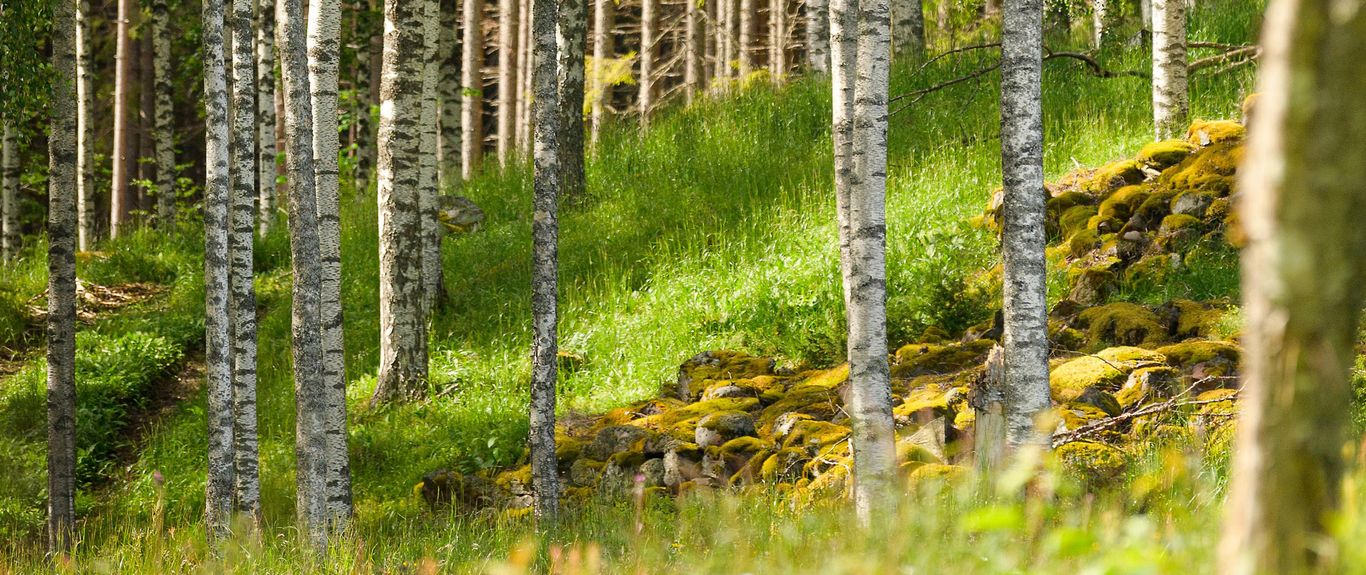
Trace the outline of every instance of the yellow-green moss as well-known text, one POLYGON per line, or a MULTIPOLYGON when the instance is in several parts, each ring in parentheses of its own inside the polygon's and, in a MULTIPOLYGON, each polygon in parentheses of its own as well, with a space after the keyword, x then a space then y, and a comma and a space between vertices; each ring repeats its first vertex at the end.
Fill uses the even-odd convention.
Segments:
POLYGON ((1131 346, 1119 346, 1105 349, 1095 354, 1095 357, 1117 364, 1124 364, 1134 368, 1142 366, 1162 363, 1166 358, 1160 352, 1131 346))
POLYGON ((751 454, 767 450, 771 450, 774 446, 769 442, 755 437, 747 436, 743 436, 729 441, 715 449, 717 454, 733 456, 744 454, 751 454))
POLYGON ((1082 191, 1094 196, 1104 196, 1116 189, 1125 185, 1136 184, 1142 181, 1143 175, 1140 164, 1136 160, 1127 159, 1108 164, 1097 169, 1082 186, 1082 191))
POLYGON ((1158 186, 1177 192, 1192 190, 1211 192, 1219 196, 1229 195, 1234 182, 1233 178, 1242 159, 1244 149, 1241 141, 1217 143, 1197 151, 1178 164, 1164 171, 1158 179, 1158 186))
POLYGON ((783 439, 783 446, 787 448, 806 448, 817 450, 830 446, 847 438, 850 432, 849 427, 824 421, 806 420, 808 421, 800 421, 793 425, 793 430, 783 439))
POLYGON ((1087 309, 1078 316, 1079 324, 1086 329, 1089 349, 1098 349, 1108 345, 1134 346, 1159 344, 1167 338, 1167 330, 1154 313, 1141 306, 1126 302, 1117 302, 1087 309))
POLYGON ((1156 351, 1164 356, 1168 364, 1181 368, 1190 368, 1198 364, 1205 364, 1208 369, 1219 365, 1236 366, 1241 355, 1241 348, 1234 343, 1223 341, 1192 340, 1158 348, 1156 351))
POLYGON ((891 376, 899 378, 913 377, 926 374, 952 372, 960 370, 980 362, 985 354, 994 344, 986 340, 977 340, 967 343, 953 343, 942 345, 922 343, 906 345, 896 351, 894 364, 891 368, 891 376))
POLYGON ((1169 236, 1181 231, 1189 229, 1199 229, 1203 222, 1198 218, 1194 216, 1185 214, 1172 214, 1163 218, 1160 229, 1160 234, 1169 236))
POLYGON ((1196 397, 1196 401, 1209 402, 1199 406, 1199 414, 1209 416, 1230 416, 1236 413, 1234 402, 1238 390, 1221 388, 1203 392, 1196 397))
POLYGON ((1075 430, 1094 422, 1108 418, 1109 414, 1099 407, 1085 403, 1070 401, 1055 408, 1057 415, 1061 418, 1068 429, 1075 430))
POLYGON ((1142 224, 1144 231, 1149 230, 1158 225, 1163 217, 1170 213, 1171 200, 1178 192, 1170 189, 1158 187, 1153 189, 1140 205, 1134 210, 1131 222, 1135 220, 1142 224))
POLYGON ((663 433, 678 436, 680 424, 688 428, 682 436, 690 438, 697 419, 709 413, 725 411, 749 411, 759 406, 760 402, 757 398, 744 397, 742 398, 725 398, 709 400, 681 406, 675 409, 662 413, 633 420, 630 424, 663 433))
POLYGON ((1111 215, 1107 215, 1098 213, 1087 220, 1087 229, 1094 231, 1099 236, 1116 233, 1124 226, 1124 221, 1111 215))
POLYGON ((1095 355, 1079 357, 1065 362, 1050 371, 1050 384, 1053 399, 1058 402, 1066 402, 1076 400, 1086 388, 1093 386, 1101 390, 1116 390, 1129 374, 1138 367, 1162 362, 1164 358, 1160 355, 1150 351, 1131 347, 1118 347, 1105 350, 1095 355))
POLYGON ((1095 230, 1091 228, 1084 228, 1070 235, 1067 241, 1068 254, 1072 257, 1076 258, 1080 258, 1100 246, 1100 241, 1099 236, 1095 230))
POLYGON ((1102 201, 1098 210, 1098 216, 1105 218, 1112 218, 1121 222, 1126 221, 1131 217, 1133 210, 1142 204, 1148 198, 1149 188, 1138 185, 1130 185, 1121 188, 1102 201))
POLYGON ((1175 139, 1146 144, 1140 151, 1137 157, 1137 161, 1152 168, 1160 170, 1178 163, 1195 150, 1196 146, 1184 140, 1175 139))
POLYGON ((528 464, 498 474, 495 478, 495 485, 505 490, 509 490, 517 486, 531 486, 531 466, 528 464))
POLYGON ((1072 287, 1069 291, 1069 299, 1084 305, 1098 304, 1108 296, 1117 280, 1117 275, 1106 266, 1071 266, 1067 271, 1068 282, 1072 287))
POLYGON ((907 485, 912 488, 924 485, 938 483, 952 483, 966 475, 966 469, 961 466, 938 463, 926 463, 918 466, 907 475, 907 485))
POLYGON ((1123 476, 1126 467, 1126 463, 1122 452, 1116 448, 1105 444, 1078 441, 1064 444, 1056 450, 1056 455, 1066 471, 1078 478, 1088 487, 1097 488, 1111 485, 1123 476))
POLYGON ((1197 119, 1192 123, 1187 132, 1187 143, 1198 146, 1204 146, 1217 143, 1235 141, 1240 141, 1246 136, 1246 128, 1238 122, 1230 120, 1203 120, 1197 119))
POLYGON ((1122 407, 1127 408, 1140 404, 1153 394, 1158 393, 1164 394, 1171 392, 1171 387, 1180 377, 1180 371, 1166 366, 1149 366, 1135 369, 1127 378, 1119 390, 1114 394, 1117 401, 1122 407))
POLYGON ((1098 207, 1091 205, 1078 205, 1067 209, 1060 214, 1057 218, 1059 235, 1063 237, 1070 237, 1086 229, 1091 218, 1098 214, 1098 207))
POLYGON ((775 452, 764 460, 760 469, 760 477, 767 482, 771 482, 800 479, 803 473, 803 467, 809 459, 804 449, 794 448, 785 448, 775 452))
POLYGON ((894 407, 893 412, 896 417, 907 417, 919 411, 929 409, 933 410, 938 414, 947 414, 950 410, 950 390, 944 388, 937 384, 932 384, 914 390, 907 394, 902 403, 894 407))
POLYGON ((761 435, 768 435, 776 419, 783 414, 791 412, 806 414, 819 419, 830 419, 837 413, 841 400, 836 390, 819 385, 809 385, 803 384, 794 387, 780 400, 763 409, 756 419, 756 426, 761 435))

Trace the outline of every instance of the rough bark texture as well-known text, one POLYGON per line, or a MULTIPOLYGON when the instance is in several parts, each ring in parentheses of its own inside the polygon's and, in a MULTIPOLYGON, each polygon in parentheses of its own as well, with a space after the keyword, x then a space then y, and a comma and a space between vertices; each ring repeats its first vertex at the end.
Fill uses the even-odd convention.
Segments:
POLYGON ((254 202, 256 193, 256 127, 255 123, 256 65, 253 50, 247 49, 255 43, 253 0, 231 0, 230 30, 233 44, 242 48, 233 51, 231 93, 233 112, 231 119, 231 193, 229 219, 230 310, 232 330, 232 383, 233 387, 235 484, 236 510, 250 517, 255 527, 260 525, 260 496, 256 401, 257 359, 256 301, 253 280, 253 248, 256 213, 254 202))
POLYGON ((828 0, 806 0, 806 30, 807 64, 811 72, 819 74, 829 73, 831 69, 830 54, 831 48, 830 15, 828 4, 828 0))
POLYGON ((509 155, 514 147, 515 127, 515 111, 519 83, 517 62, 518 54, 518 27, 519 21, 518 0, 499 0, 498 39, 497 123, 496 152, 500 166, 505 166, 509 155))
POLYGON ((438 71, 439 123, 440 137, 438 149, 438 183, 442 192, 456 188, 461 180, 461 87, 459 73, 461 66, 459 56, 457 26, 459 11, 456 0, 440 0, 440 26, 438 54, 438 71))
POLYGON ((1163 140, 1184 134, 1188 124, 1189 101, 1187 75, 1186 0, 1153 0, 1153 38, 1152 42, 1153 64, 1153 108, 1156 139, 1163 140))
POLYGON ((420 201, 420 128, 422 93, 424 7, 420 3, 403 0, 385 0, 386 31, 381 86, 378 181, 380 253, 380 361, 377 386, 371 403, 403 399, 415 399, 425 395, 427 384, 426 322, 423 313, 420 201))
POLYGON ((348 526, 352 508, 347 426, 345 364, 341 291, 341 231, 339 187, 338 90, 341 9, 339 0, 311 0, 309 6, 308 47, 309 79, 314 122, 312 144, 320 265, 321 269, 320 292, 321 377, 318 389, 308 391, 318 397, 324 411, 320 418, 320 427, 307 431, 323 435, 321 440, 307 439, 301 443, 309 445, 321 442, 324 446, 320 461, 313 469, 322 475, 312 482, 325 488, 318 496, 325 500, 318 506, 325 508, 324 526, 330 534, 342 531, 348 526))
POLYGON ((76 92, 78 121, 77 166, 78 250, 87 251, 96 239, 95 224, 96 210, 94 194, 94 127, 91 116, 94 109, 92 75, 93 57, 91 52, 88 16, 90 11, 88 0, 81 0, 77 6, 76 50, 77 76, 76 92))
POLYGON ((656 13, 658 6, 658 0, 641 0, 641 48, 639 56, 638 96, 637 100, 640 117, 640 124, 642 128, 648 127, 651 111, 653 104, 656 44, 656 39, 658 35, 658 19, 656 13))
POLYGON ((277 220, 277 192, 276 185, 277 167, 275 91, 276 83, 274 47, 275 17, 272 0, 258 0, 258 21, 256 45, 257 95, 258 134, 257 139, 258 155, 257 164, 258 172, 257 181, 258 233, 263 237, 269 233, 277 220))
POLYGON ((174 185, 175 181, 174 122, 172 98, 173 86, 170 73, 170 40, 167 27, 168 12, 166 0, 153 0, 151 10, 152 21, 153 71, 155 90, 154 136, 155 148, 157 215, 158 225, 164 229, 173 229, 175 225, 176 202, 174 185))
POLYGON ((1334 573, 1340 570, 1336 515, 1345 468, 1344 446, 1351 441, 1352 384, 1349 375, 1362 300, 1366 207, 1366 112, 1359 104, 1366 82, 1359 69, 1366 56, 1366 4, 1359 0, 1278 0, 1271 3, 1263 35, 1264 57, 1257 88, 1260 93, 1246 155, 1240 174, 1241 216, 1248 243, 1243 255, 1244 364, 1240 414, 1218 572, 1230 574, 1334 573))
POLYGON ((557 203, 559 168, 558 129, 560 110, 558 103, 556 64, 557 60, 556 29, 558 2, 542 0, 533 4, 535 135, 534 162, 532 310, 533 331, 530 418, 530 443, 535 516, 544 524, 553 521, 558 511, 559 489, 555 448, 555 417, 557 366, 557 240, 558 236, 557 203))
POLYGON ((353 113, 357 121, 356 130, 355 167, 352 175, 354 191, 357 195, 368 195, 371 180, 370 175, 374 168, 376 129, 372 116, 372 107, 376 100, 376 72, 380 54, 376 30, 373 0, 359 0, 354 4, 358 13, 358 31, 356 40, 356 60, 355 93, 353 113))
POLYGON ((924 18, 922 0, 895 0, 893 6, 893 26, 895 54, 898 58, 907 57, 914 59, 919 59, 924 55, 925 45, 924 18))
POLYGON ((991 349, 985 363, 985 373, 972 389, 971 406, 975 413, 973 446, 975 459, 974 464, 981 478, 993 478, 1000 468, 1004 458, 1006 433, 1004 375, 1005 361, 1003 348, 998 345, 991 349))
POLYGON ((482 124, 483 96, 482 73, 484 46, 482 26, 483 20, 483 0, 464 0, 463 18, 462 65, 462 104, 461 108, 462 144, 462 176, 466 181, 474 176, 482 160, 483 150, 483 128, 482 124))
POLYGON ((734 76, 734 44, 733 23, 734 7, 737 0, 716 0, 717 5, 716 24, 714 29, 717 47, 718 59, 716 77, 721 80, 714 86, 719 92, 728 88, 728 79, 734 76))
POLYGON ((608 59, 614 57, 613 39, 611 31, 614 19, 615 2, 611 0, 595 0, 593 55, 594 62, 593 81, 593 91, 596 97, 592 100, 590 142, 594 148, 598 143, 601 131, 607 121, 606 84, 603 77, 603 71, 608 59))
POLYGON ((847 320, 851 285, 849 278, 849 209, 850 193, 853 188, 854 168, 852 157, 853 116, 856 57, 857 0, 829 0, 829 22, 830 29, 832 102, 832 129, 835 192, 843 294, 847 320))
POLYGON ((884 513, 896 505, 890 494, 896 466, 886 330, 885 205, 887 149, 888 88, 891 40, 888 0, 860 0, 858 7, 857 69, 854 91, 853 126, 851 146, 854 170, 849 198, 849 263, 846 284, 850 286, 848 306, 849 337, 851 446, 854 456, 854 498, 857 515, 867 524, 874 513, 884 513))
POLYGON ((787 52, 786 46, 787 34, 787 23, 786 0, 770 0, 769 11, 769 68, 771 79, 775 84, 781 83, 786 72, 787 52))
POLYGON ((425 9, 423 34, 422 105, 420 116, 421 140, 420 163, 419 216, 421 231, 421 243, 423 302, 424 316, 428 316, 444 294, 443 272, 441 258, 441 227, 437 217, 439 206, 438 171, 437 160, 439 141, 437 121, 439 117, 438 90, 438 37, 440 33, 438 0, 422 0, 425 9))
POLYGON ((323 432, 328 411, 322 383, 321 308, 322 274, 315 161, 313 156, 314 128, 307 46, 307 25, 302 0, 276 0, 277 33, 284 104, 285 150, 289 188, 288 220, 291 243, 292 275, 292 349, 296 403, 296 516, 301 535, 313 549, 325 548, 327 540, 326 519, 326 487, 323 480, 327 443, 323 432))
POLYGON ((1001 140, 1004 195, 1002 244, 1004 275, 1004 383, 1006 414, 1007 445, 1010 450, 1025 445, 1047 445, 1044 433, 1034 424, 1039 413, 1050 408, 1046 299, 1045 198, 1043 164, 1043 125, 1041 95, 1043 0, 1007 0, 1003 20, 1002 45, 1001 140))
POLYGON ((691 104, 698 93, 702 90, 704 81, 705 36, 703 25, 705 14, 698 5, 698 0, 685 0, 685 42, 684 79, 686 103, 691 104))
POLYGON ((130 219, 136 200, 130 181, 128 148, 130 139, 127 114, 128 99, 132 88, 131 74, 132 47, 129 35, 129 28, 135 0, 118 0, 118 11, 116 27, 115 80, 113 111, 113 138, 110 216, 110 237, 118 237, 130 219))
POLYGON ((208 436, 208 465, 206 491, 206 531, 212 541, 228 536, 234 501, 235 484, 234 435, 230 299, 229 246, 229 210, 230 198, 228 101, 224 30, 225 8, 223 0, 205 0, 202 10, 205 78, 206 172, 204 199, 206 309, 205 314, 205 348, 208 436))
POLYGON ((7 119, 0 118, 3 128, 0 157, 0 257, 9 262, 17 255, 20 241, 17 208, 17 196, 20 173, 18 131, 7 119))
POLYGON ((560 113, 559 137, 560 181, 560 195, 565 198, 576 198, 582 195, 585 188, 584 147, 585 53, 587 30, 587 11, 586 0, 560 0, 557 30, 557 51, 559 62, 557 81, 560 113))
POLYGON ((75 1, 57 2, 53 5, 51 98, 49 102, 49 143, 48 284, 47 357, 48 369, 46 387, 47 399, 48 541, 50 550, 57 553, 70 553, 74 542, 75 517, 76 411, 75 352, 76 320, 76 288, 75 261, 77 213, 76 201, 78 128, 75 91, 77 67, 75 54, 76 34, 75 1))
POLYGON ((753 49, 757 32, 756 22, 757 18, 755 0, 738 0, 738 43, 736 49, 738 61, 738 72, 740 78, 746 78, 754 71, 755 65, 753 49))

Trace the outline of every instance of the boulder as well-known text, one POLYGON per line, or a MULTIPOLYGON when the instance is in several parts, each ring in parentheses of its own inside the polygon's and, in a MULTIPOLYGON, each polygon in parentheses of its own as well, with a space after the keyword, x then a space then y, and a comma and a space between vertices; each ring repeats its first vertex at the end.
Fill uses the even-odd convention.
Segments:
POLYGON ((737 411, 725 411, 706 415, 699 420, 695 430, 694 443, 703 448, 721 445, 736 438, 756 435, 754 419, 746 413, 737 411))

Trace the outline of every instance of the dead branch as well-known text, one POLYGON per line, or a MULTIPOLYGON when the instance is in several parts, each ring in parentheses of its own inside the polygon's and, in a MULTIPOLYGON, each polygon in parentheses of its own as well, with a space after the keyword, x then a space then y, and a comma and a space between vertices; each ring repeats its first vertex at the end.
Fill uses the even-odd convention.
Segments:
POLYGON ((1045 48, 1045 54, 1043 58, 1045 61, 1056 58, 1065 58, 1077 60, 1085 64, 1089 73, 1093 76, 1101 78, 1131 77, 1147 78, 1151 76, 1147 72, 1132 70, 1110 70, 1102 66, 1095 58, 1088 54, 1077 52, 1055 52, 1045 48))
POLYGON ((1190 72, 1194 72, 1201 69, 1215 66, 1239 59, 1253 60, 1259 57, 1261 51, 1259 46, 1253 45, 1227 51, 1216 55, 1198 59, 1190 63, 1189 68, 1190 72))
POLYGON ((1165 412, 1183 407, 1204 405, 1235 399, 1241 390, 1237 390, 1232 394, 1217 399, 1199 400, 1185 399, 1192 390, 1204 383, 1211 381, 1236 379, 1236 376, 1209 376, 1196 381, 1189 386, 1181 393, 1177 394, 1163 402, 1150 404, 1133 411, 1127 412, 1091 423, 1074 430, 1053 434, 1051 447, 1056 448, 1064 444, 1082 439, 1119 426, 1119 425, 1137 418, 1165 412))

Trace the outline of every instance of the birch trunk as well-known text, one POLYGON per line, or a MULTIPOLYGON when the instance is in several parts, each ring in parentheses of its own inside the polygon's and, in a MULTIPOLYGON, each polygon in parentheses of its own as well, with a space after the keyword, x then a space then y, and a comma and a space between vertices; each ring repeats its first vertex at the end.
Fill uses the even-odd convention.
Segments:
POLYGON ((258 172, 257 181, 258 233, 263 237, 270 233, 277 219, 277 167, 275 91, 276 82, 274 49, 275 23, 273 0, 258 0, 257 16, 258 22, 256 43, 257 97, 258 132, 257 137, 258 155, 257 164, 258 172))
POLYGON ((233 387, 231 300, 229 261, 229 210, 231 194, 227 77, 224 30, 225 16, 224 0, 205 0, 202 11, 205 82, 206 170, 204 200, 206 309, 205 328, 205 350, 208 432, 208 466, 206 488, 206 530, 211 541, 222 539, 229 535, 235 495, 235 469, 233 387))
POLYGON ((138 26, 140 36, 137 43, 138 63, 136 74, 138 79, 139 101, 137 120, 138 149, 133 156, 135 164, 137 199, 134 209, 142 213, 137 216, 140 221, 155 213, 153 202, 155 198, 157 176, 156 172, 155 137, 156 96, 154 50, 153 34, 146 33, 151 19, 144 16, 138 26))
POLYGON ((374 168, 376 128, 372 118, 372 106, 377 101, 375 87, 376 67, 380 51, 377 47, 374 18, 373 0, 358 0, 353 8, 361 13, 358 17, 358 33, 356 53, 355 102, 353 113, 357 121, 356 132, 355 167, 352 176, 355 194, 364 196, 369 194, 370 175, 374 168))
POLYGON ((888 0, 860 0, 858 9, 857 68, 854 90, 854 122, 851 146, 854 170, 849 198, 849 273, 845 283, 850 286, 848 308, 849 335, 851 446, 854 456, 854 496, 856 511, 862 523, 869 524, 874 513, 886 513, 896 502, 890 495, 896 465, 886 333, 885 206, 887 147, 888 86, 891 39, 888 0))
POLYGON ((638 101, 639 113, 641 118, 640 122, 642 129, 648 128, 650 115, 653 104, 653 85, 655 58, 655 45, 658 33, 658 22, 656 14, 658 0, 641 0, 641 49, 639 55, 638 101))
POLYGON ((4 124, 0 155, 0 257, 6 262, 11 261, 18 253, 20 241, 17 208, 17 194, 19 185, 20 173, 18 131, 8 119, 0 118, 0 124, 4 124))
POLYGON ((704 74, 705 45, 703 23, 705 15, 698 5, 698 0, 685 0, 685 45, 684 78, 686 103, 691 104, 703 88, 704 74))
POLYGON ((296 517, 301 536, 314 550, 326 547, 326 487, 324 483, 327 443, 325 437, 327 406, 323 383, 321 310, 322 274, 316 171, 313 149, 315 125, 311 96, 314 92, 309 74, 307 24, 302 0, 276 0, 277 35, 284 103, 285 153, 289 184, 288 222, 290 230, 293 281, 292 288, 292 349, 296 404, 296 517))
POLYGON ((483 150, 483 80, 482 71, 484 51, 483 32, 483 0, 464 0, 463 17, 464 24, 462 48, 462 145, 461 166, 463 179, 468 180, 474 176, 482 160, 483 150))
POLYGON ((1366 177, 1366 111, 1359 105, 1366 79, 1359 71, 1366 54, 1366 5, 1360 0, 1278 0, 1271 3, 1262 37, 1265 52, 1257 87, 1260 96, 1239 180, 1242 223, 1249 241, 1243 252, 1242 270, 1245 360, 1230 488, 1219 555, 1220 574, 1334 573, 1345 567, 1338 531, 1345 473, 1350 467, 1343 448, 1355 438, 1352 428, 1353 386, 1350 375, 1362 303, 1363 252, 1366 248, 1366 196, 1360 184, 1366 177))
POLYGON ((595 96, 592 102, 590 144, 596 149, 603 128, 607 119, 607 103, 609 86, 605 83, 604 74, 608 60, 614 57, 612 29, 613 25, 615 4, 614 0, 595 0, 593 56, 594 60, 593 80, 593 89, 595 96))
POLYGON ((76 2, 54 3, 51 38, 53 74, 49 104, 50 130, 49 134, 48 293, 47 357, 48 369, 46 386, 48 433, 47 453, 48 489, 48 535, 50 552, 65 554, 72 550, 75 536, 76 390, 75 374, 76 298, 75 260, 77 215, 76 201, 78 120, 76 106, 76 2))
POLYGON ((1156 139, 1163 140, 1184 134, 1188 124, 1188 112, 1189 106, 1187 77, 1188 73, 1186 27, 1186 0, 1153 0, 1153 108, 1156 139))
POLYGON ((720 54, 718 26, 718 18, 717 1, 701 1, 703 12, 700 16, 702 21, 699 27, 699 33, 702 37, 704 55, 704 77, 702 83, 702 87, 710 87, 714 79, 718 77, 720 66, 720 54))
POLYGON ((714 86, 718 91, 727 89, 728 81, 733 75, 734 45, 732 31, 732 17, 734 13, 733 6, 737 0, 716 0, 717 5, 716 10, 715 41, 717 45, 718 62, 715 75, 720 81, 714 86))
POLYGON ((1098 50, 1101 46, 1105 32, 1105 27, 1107 15, 1107 0, 1091 0, 1092 16, 1092 28, 1091 47, 1098 50))
POLYGON ((828 4, 828 0, 806 0, 806 30, 807 64, 811 71, 818 74, 829 74, 831 69, 830 56, 831 47, 830 16, 828 4))
POLYGON ((517 60, 518 52, 518 0, 499 0, 498 78, 497 89, 498 98, 497 109, 497 130, 496 151, 500 167, 506 167, 508 156, 514 146, 515 128, 515 110, 519 88, 517 60))
POLYGON ((88 251, 96 239, 95 224, 96 213, 94 183, 94 126, 90 116, 94 111, 92 73, 93 62, 88 15, 90 11, 88 0, 80 0, 77 5, 76 48, 77 80, 76 88, 78 123, 77 148, 77 199, 78 221, 78 250, 88 251))
POLYGON ((129 221, 136 199, 130 186, 129 159, 129 135, 127 112, 128 100, 131 90, 130 70, 132 57, 129 30, 134 0, 118 0, 118 11, 116 27, 115 82, 114 92, 113 117, 112 185, 110 203, 110 238, 117 238, 129 221))
POLYGON ((421 233, 421 250, 424 317, 430 317, 431 312, 444 295, 442 275, 440 223, 437 218, 439 202, 437 151, 439 141, 437 123, 439 117, 437 92, 438 68, 438 36, 440 32, 440 16, 438 0, 420 0, 424 4, 423 31, 422 104, 420 118, 421 137, 419 163, 419 217, 421 233))
POLYGON ((748 77, 754 70, 755 66, 753 50, 755 41, 757 16, 756 11, 755 0, 739 0, 737 57, 739 61, 738 66, 739 77, 743 79, 748 77))
POLYGON ((166 0, 153 0, 151 10, 152 21, 153 71, 155 90, 154 138, 155 142, 157 216, 159 227, 169 230, 175 229, 176 202, 175 191, 175 158, 173 132, 174 126, 172 95, 174 89, 170 74, 170 40, 167 29, 168 10, 166 0))
POLYGON ((419 3, 403 0, 385 0, 385 44, 381 82, 381 110, 379 140, 380 325, 381 332, 378 380, 371 404, 403 399, 415 399, 425 395, 427 386, 426 322, 423 315, 422 252, 420 210, 420 169, 422 94, 424 7, 419 3))
POLYGON ((339 0, 310 0, 307 48, 313 118, 312 149, 317 216, 320 274, 320 291, 321 376, 318 389, 309 391, 325 409, 319 420, 320 427, 308 431, 321 434, 321 439, 308 438, 301 442, 307 445, 323 444, 321 459, 313 469, 322 475, 313 480, 312 485, 323 485, 322 502, 311 507, 326 509, 322 524, 316 529, 325 529, 328 535, 344 531, 350 522, 352 500, 348 446, 345 363, 341 287, 341 225, 339 205, 338 77, 341 52, 340 43, 341 6, 339 0))
POLYGON ((828 0, 832 72, 832 131, 835 193, 843 295, 847 321, 850 296, 849 205, 854 176, 854 165, 852 157, 852 147, 854 112, 854 94, 857 48, 857 0, 828 0))
POLYGON ((519 14, 520 18, 518 44, 518 60, 515 135, 517 154, 521 157, 529 157, 531 146, 531 118, 532 72, 531 21, 532 0, 520 0, 519 14))
POLYGON ((1035 428, 1038 414, 1050 408, 1046 295, 1046 272, 1044 220, 1046 192, 1044 188, 1041 89, 1043 14, 1043 0, 1007 0, 1003 19, 1002 40, 1001 143, 1004 194, 1002 243, 1004 278, 1003 304, 1004 324, 1004 389, 1007 451, 1026 446, 1048 446, 1046 431, 1035 428))
POLYGON ((787 54, 786 49, 787 24, 786 19, 786 0, 770 0, 769 23, 769 70, 773 83, 780 84, 786 71, 787 54))
POLYGON ((535 128, 534 165, 532 302, 533 322, 532 368, 530 414, 530 444, 535 516, 543 524, 552 522, 558 513, 559 489, 555 448, 555 414, 557 370, 557 275, 558 253, 557 195, 559 190, 559 152, 558 143, 560 107, 558 101, 556 65, 558 60, 555 29, 558 18, 558 2, 542 0, 533 4, 534 80, 535 128))
POLYGON ((895 36, 895 49, 897 57, 908 57, 913 60, 919 60, 924 55, 925 45, 924 18, 922 0, 895 0, 892 29, 895 36))
POLYGON ((557 53, 559 61, 557 81, 560 113, 560 195, 565 198, 580 198, 585 190, 584 145, 584 130, 585 68, 584 58, 587 30, 587 11, 586 0, 560 0, 557 28, 557 53))
POLYGON ((1140 0, 1139 4, 1144 28, 1144 30, 1151 30, 1153 22, 1153 11, 1152 0, 1140 0))
POLYGON ((438 149, 438 185, 443 192, 454 189, 461 180, 461 83, 458 75, 461 65, 457 43, 457 24, 459 12, 456 0, 441 0, 440 5, 441 14, 439 39, 438 66, 439 123, 440 137, 438 149))

